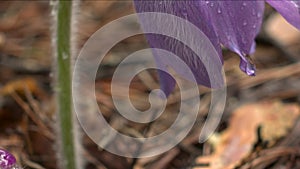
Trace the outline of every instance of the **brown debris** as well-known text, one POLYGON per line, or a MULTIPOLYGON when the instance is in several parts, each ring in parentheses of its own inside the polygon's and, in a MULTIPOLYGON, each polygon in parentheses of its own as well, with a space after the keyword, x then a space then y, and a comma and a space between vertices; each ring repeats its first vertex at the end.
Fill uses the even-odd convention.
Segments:
POLYGON ((280 138, 284 137, 287 133, 293 126, 299 117, 300 113, 300 109, 299 105, 295 104, 284 104, 277 101, 267 101, 269 102, 256 103, 245 105, 241 107, 234 111, 232 116, 229 122, 229 127, 218 136, 219 137, 214 139, 215 145, 214 144, 215 150, 213 154, 209 156, 201 156, 196 159, 196 163, 210 163, 208 168, 215 169, 232 169, 238 164, 246 157, 250 154, 258 140, 258 130, 260 127, 261 136, 260 136, 263 142, 274 143, 280 138))

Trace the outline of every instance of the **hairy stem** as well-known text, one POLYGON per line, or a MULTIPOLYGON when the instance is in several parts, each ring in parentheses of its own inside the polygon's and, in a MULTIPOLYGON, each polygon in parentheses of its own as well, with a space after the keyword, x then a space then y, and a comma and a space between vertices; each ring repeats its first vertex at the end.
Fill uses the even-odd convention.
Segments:
POLYGON ((74 136, 72 108, 71 83, 71 54, 70 47, 71 25, 71 17, 72 1, 58 0, 55 13, 55 30, 53 42, 54 46, 55 46, 56 64, 53 71, 56 71, 56 87, 55 85, 56 93, 57 106, 58 126, 59 134, 58 139, 60 150, 60 155, 58 160, 60 164, 60 168, 67 169, 76 169, 74 142, 74 136))

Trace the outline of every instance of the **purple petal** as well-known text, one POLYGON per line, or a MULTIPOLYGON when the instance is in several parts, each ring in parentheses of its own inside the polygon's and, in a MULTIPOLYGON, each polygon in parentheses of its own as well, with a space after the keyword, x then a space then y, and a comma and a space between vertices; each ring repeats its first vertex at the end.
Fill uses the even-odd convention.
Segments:
POLYGON ((0 168, 3 169, 10 169, 14 166, 16 165, 16 160, 14 156, 8 152, 2 149, 0 149, 0 168))
MULTIPOLYGON (((214 47, 218 53, 218 59, 223 63, 220 44, 211 24, 210 23, 210 19, 208 16, 207 7, 204 2, 198 1, 154 1, 134 0, 137 13, 146 12, 158 12, 171 14, 185 19, 187 20, 196 26, 207 36, 214 47)), ((204 65, 197 55, 188 47, 181 42, 173 38, 161 35, 155 34, 146 34, 146 37, 149 43, 150 47, 164 49, 173 53, 181 58, 191 69, 193 73, 198 84, 201 84, 212 88, 209 77, 204 65)), ((172 67, 176 72, 184 77, 186 73, 177 65, 176 61, 172 60, 166 60, 163 56, 159 55, 154 52, 154 56, 158 67, 163 70, 167 71, 167 66, 172 67)), ((162 90, 163 90, 167 96, 173 89, 175 85, 174 79, 165 73, 159 72, 160 81, 162 90)), ((152 25, 148 20, 141 19, 141 23, 145 31, 148 27, 152 25)), ((161 26, 169 26, 165 23, 160 23, 161 26)), ((176 27, 171 27, 172 30, 181 29, 176 27)), ((190 77, 185 77, 188 79, 190 77)))
POLYGON ((255 44, 254 40, 259 31, 261 26, 263 13, 264 9, 264 1, 256 1, 205 1, 210 8, 209 12, 211 20, 215 30, 220 40, 223 45, 236 53, 241 57, 241 61, 240 65, 241 69, 249 75, 253 75, 255 71, 254 67, 249 61, 246 55, 253 53, 255 48, 255 44))
POLYGON ((276 0, 266 0, 266 2, 267 2, 279 12, 287 21, 298 29, 300 30, 300 1, 298 0, 284 0, 280 1, 276 0))

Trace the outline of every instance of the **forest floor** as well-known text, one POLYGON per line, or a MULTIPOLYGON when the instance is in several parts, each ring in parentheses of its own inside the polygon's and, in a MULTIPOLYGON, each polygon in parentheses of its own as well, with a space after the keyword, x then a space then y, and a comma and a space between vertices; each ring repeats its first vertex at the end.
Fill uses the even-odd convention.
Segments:
MULTIPOLYGON (((225 110, 216 132, 205 143, 199 143, 198 138, 209 109, 211 97, 211 93, 209 89, 200 86, 201 106, 195 123, 189 134, 176 146, 163 154, 152 157, 140 159, 135 159, 118 156, 101 149, 86 135, 82 133, 82 145, 86 169, 177 169, 182 168, 201 169, 214 168, 228 169, 232 168, 241 169, 251 168, 260 169, 268 168, 275 169, 300 169, 300 163, 300 32, 288 25, 280 16, 267 6, 262 32, 257 37, 257 49, 252 57, 257 68, 257 75, 253 77, 246 76, 239 68, 239 57, 230 51, 224 50, 224 67, 227 84, 227 92, 225 110)), ((51 43, 51 31, 53 27, 49 2, 45 1, 0 1, 0 8, 0 147, 8 150, 15 155, 19 164, 26 169, 55 169, 57 165, 56 153, 55 106, 53 87, 54 80, 52 69, 55 69, 51 43)), ((150 124, 138 124, 125 119, 118 113, 112 101, 110 89, 113 72, 123 58, 136 50, 147 48, 147 44, 143 36, 133 36, 122 41, 112 48, 103 61, 103 68, 96 78, 96 98, 104 116, 111 126, 123 133, 137 137, 142 136, 152 136, 163 132, 175 121, 180 100, 180 92, 178 88, 170 95, 165 111, 162 116, 150 124)), ((81 11, 78 15, 78 26, 77 33, 79 49, 93 33, 106 24, 120 17, 134 13, 132 1, 83 1, 80 7, 81 11)), ((142 75, 137 76, 131 83, 130 96, 132 103, 141 110, 149 108, 148 97, 149 91, 159 86, 155 71, 144 71, 142 75)), ((125 145, 114 144, 117 148, 125 145)), ((120 98, 123 90, 119 90, 120 98)))

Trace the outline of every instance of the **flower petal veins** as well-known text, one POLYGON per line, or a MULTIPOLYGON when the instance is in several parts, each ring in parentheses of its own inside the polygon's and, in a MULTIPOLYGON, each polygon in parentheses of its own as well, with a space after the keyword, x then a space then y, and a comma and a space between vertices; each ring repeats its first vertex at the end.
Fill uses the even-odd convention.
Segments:
MULTIPOLYGON (((137 13, 146 12, 158 12, 171 14, 187 20, 196 26, 207 36, 218 53, 223 64, 221 49, 221 45, 238 54, 241 58, 240 65, 240 69, 250 76, 255 75, 255 65, 253 64, 249 55, 255 51, 255 38, 259 32, 262 22, 265 2, 260 0, 246 1, 226 0, 228 1, 198 0, 172 1, 155 0, 151 1, 139 0, 134 0, 137 13)), ((151 34, 145 34, 150 47, 163 49, 172 52, 181 58, 191 69, 198 83, 212 88, 205 67, 201 61, 190 49, 180 42, 175 39, 161 35, 151 34)), ((300 0, 266 0, 266 2, 276 9, 286 20, 300 30, 300 0)), ((167 72, 167 66, 172 67, 176 72, 184 77, 184 72, 177 67, 174 61, 164 59, 163 56, 153 53, 158 67, 167 72)), ((175 85, 175 81, 171 76, 159 70, 159 77, 162 88, 167 96, 173 89, 175 85)), ((146 28, 152 24, 142 19, 140 21, 143 28, 146 28)), ((169 28, 176 30, 181 28, 169 28)), ((167 25, 165 22, 160 25, 167 25)))
MULTIPOLYGON (((220 44, 216 34, 209 20, 208 14, 206 9, 201 6, 198 1, 153 1, 135 0, 136 11, 139 13, 144 12, 158 12, 171 14, 182 18, 187 20, 199 28, 209 39, 219 54, 219 58, 223 63, 220 44)), ((162 35, 154 34, 145 34, 146 37, 151 48, 157 48, 164 49, 171 52, 175 54, 183 60, 191 69, 192 73, 193 73, 198 84, 201 84, 205 86, 211 87, 210 80, 207 72, 202 62, 196 54, 183 43, 173 38, 162 35)), ((184 77, 186 73, 182 70, 180 68, 175 60, 168 60, 164 59, 164 56, 161 56, 153 52, 158 68, 168 72, 167 67, 171 67, 173 69, 179 74, 184 77)), ((159 79, 161 84, 161 88, 168 96, 175 86, 175 80, 169 75, 158 70, 159 74, 159 79)), ((151 27, 154 23, 150 23, 146 20, 141 19, 141 24, 144 29, 151 27)), ((158 19, 158 26, 168 26, 168 23, 159 23, 158 19)), ((176 31, 176 29, 181 29, 181 27, 179 26, 175 28, 170 28, 170 30, 176 31)))

